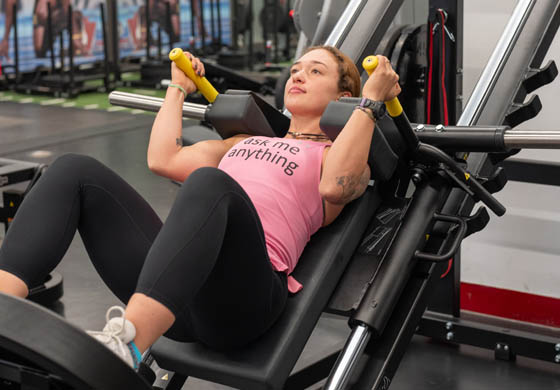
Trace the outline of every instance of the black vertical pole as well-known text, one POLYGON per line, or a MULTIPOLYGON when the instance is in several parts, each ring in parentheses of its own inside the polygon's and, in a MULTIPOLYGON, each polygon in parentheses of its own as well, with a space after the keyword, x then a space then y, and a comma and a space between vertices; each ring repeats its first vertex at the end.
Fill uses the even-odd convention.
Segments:
POLYGON ((17 8, 17 4, 14 4, 13 7, 13 13, 12 11, 13 19, 14 38, 13 45, 14 43, 15 57, 15 81, 16 85, 18 83, 20 78, 19 69, 19 54, 18 35, 17 8))
POLYGON ((221 9, 220 0, 216 0, 217 10, 217 41, 218 47, 220 47, 221 49, 222 43, 222 37, 221 18, 221 9))
POLYGON ((239 9, 237 0, 232 0, 230 3, 231 35, 231 47, 235 52, 238 48, 238 37, 239 33, 238 26, 239 17, 238 13, 239 9))
POLYGON ((73 55, 74 57, 73 36, 73 25, 72 21, 73 17, 73 10, 72 5, 68 5, 68 28, 69 50, 69 96, 72 97, 74 96, 74 62, 73 55))
POLYGON ((248 55, 248 66, 249 70, 253 70, 253 57, 254 59, 253 50, 253 0, 249 0, 249 11, 248 15, 249 21, 249 34, 248 55))
POLYGON ((113 53, 113 62, 115 74, 114 73, 115 81, 119 82, 121 81, 120 62, 120 38, 118 28, 118 5, 116 0, 107 3, 111 6, 112 13, 110 22, 112 27, 112 31, 113 53))
POLYGON ((286 0, 285 18, 286 17, 287 18, 286 33, 286 43, 285 54, 286 60, 290 60, 290 49, 291 35, 291 31, 292 19, 290 14, 291 8, 290 0, 286 0))
POLYGON ((49 1, 47 4, 47 35, 48 43, 50 48, 51 66, 51 73, 54 73, 55 69, 55 60, 54 45, 54 41, 52 23, 52 14, 51 5, 49 1))
MULTIPOLYGON (((109 91, 109 84, 110 80, 109 68, 108 49, 108 45, 106 25, 105 9, 103 3, 100 3, 100 8, 102 28, 104 59, 104 81, 105 91, 109 91)), ((117 44, 117 42, 114 43, 117 44)))
MULTIPOLYGON (((461 98, 462 92, 463 44, 463 0, 430 0, 429 4, 430 16, 439 9, 443 9, 447 14, 446 27, 447 31, 442 31, 443 34, 452 34, 456 42, 451 44, 450 66, 446 66, 446 71, 449 75, 445 77, 450 82, 446 85, 448 100, 449 122, 450 126, 455 124, 462 110, 462 102, 461 98)), ((435 286, 435 290, 427 310, 452 315, 458 317, 460 313, 460 250, 454 257, 447 272, 440 279, 435 286)), ((451 39, 447 35, 445 39, 451 39)))
POLYGON ((166 20, 168 31, 168 42, 169 50, 170 52, 173 48, 175 34, 173 28, 173 24, 171 18, 171 14, 170 3, 166 1, 166 20))
POLYGON ((190 0, 191 10, 191 49, 194 53, 196 46, 196 35, 197 37, 196 28, 196 20, 195 5, 195 1, 197 0, 190 0))
POLYGON ((62 77, 64 65, 64 56, 63 37, 63 32, 62 30, 59 36, 60 53, 60 60, 61 62, 60 67, 60 71, 61 77, 62 77))
POLYGON ((161 61, 162 42, 162 37, 161 26, 158 25, 157 44, 157 52, 158 50, 157 57, 158 61, 161 61))
POLYGON ((204 7, 203 0, 199 0, 199 15, 200 25, 201 47, 201 51, 204 52, 205 50, 206 41, 204 21, 204 7))
POLYGON ((146 31, 146 55, 147 59, 151 59, 150 58, 151 34, 150 33, 151 24, 150 15, 149 4, 150 0, 146 0, 145 11, 146 31))
POLYGON ((214 2, 213 0, 209 0, 210 10, 210 26, 211 36, 210 43, 211 41, 211 46, 214 46, 215 42, 216 33, 215 30, 215 17, 214 2))
POLYGON ((273 5, 274 12, 273 15, 274 15, 273 20, 273 31, 274 53, 274 63, 278 63, 279 62, 278 39, 279 20, 278 16, 278 12, 275 12, 279 9, 281 9, 281 7, 277 7, 278 4, 279 6, 279 0, 273 0, 275 1, 270 4, 273 5))

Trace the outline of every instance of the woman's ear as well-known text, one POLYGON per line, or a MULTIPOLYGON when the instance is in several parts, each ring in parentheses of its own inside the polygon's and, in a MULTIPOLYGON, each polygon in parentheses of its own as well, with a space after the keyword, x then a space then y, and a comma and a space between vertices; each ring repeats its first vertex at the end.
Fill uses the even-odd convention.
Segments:
POLYGON ((350 97, 352 96, 350 92, 349 91, 346 91, 342 92, 341 96, 340 94, 337 100, 343 97, 350 97))

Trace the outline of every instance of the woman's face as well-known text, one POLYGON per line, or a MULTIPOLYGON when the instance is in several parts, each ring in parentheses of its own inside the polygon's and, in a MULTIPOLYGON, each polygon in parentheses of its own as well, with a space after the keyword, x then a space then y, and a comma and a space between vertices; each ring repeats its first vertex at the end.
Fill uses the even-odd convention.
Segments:
POLYGON ((339 74, 338 69, 338 65, 332 54, 325 50, 317 49, 307 53, 292 65, 290 71, 291 75, 286 84, 284 94, 284 100, 286 108, 294 115, 307 116, 321 116, 330 101, 338 99, 341 95, 350 93, 343 93, 338 90, 339 74))

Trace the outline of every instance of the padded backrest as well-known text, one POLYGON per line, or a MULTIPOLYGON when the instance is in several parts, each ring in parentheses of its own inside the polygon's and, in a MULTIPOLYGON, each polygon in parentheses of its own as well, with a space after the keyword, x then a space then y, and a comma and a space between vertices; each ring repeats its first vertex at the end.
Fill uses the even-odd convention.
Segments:
POLYGON ((281 389, 300 355, 347 264, 351 259, 380 201, 376 188, 370 187, 362 197, 349 205, 331 226, 322 229, 313 236, 306 248, 294 273, 295 278, 303 284, 303 290, 289 298, 285 311, 275 325, 262 337, 245 348, 226 353, 213 351, 197 343, 181 343, 162 338, 154 345, 152 352, 161 367, 173 371, 242 389, 281 389))

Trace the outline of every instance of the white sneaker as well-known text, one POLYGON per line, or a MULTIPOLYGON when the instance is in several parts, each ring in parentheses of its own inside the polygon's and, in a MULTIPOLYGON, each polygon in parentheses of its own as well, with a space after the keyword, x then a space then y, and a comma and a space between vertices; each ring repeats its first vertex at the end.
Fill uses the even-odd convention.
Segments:
POLYGON ((136 335, 135 325, 124 317, 125 312, 123 308, 118 306, 114 306, 109 308, 106 314, 106 324, 102 331, 85 331, 90 335, 106 346, 133 368, 137 369, 142 358, 140 353, 133 341, 136 335), (110 314, 114 311, 119 311, 122 316, 110 318, 110 314))

